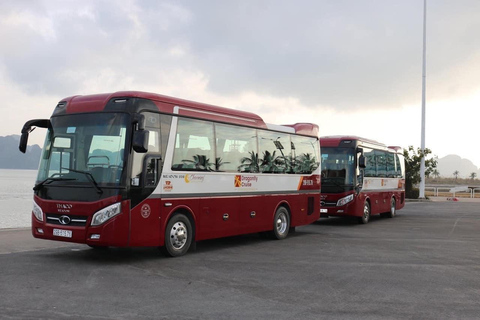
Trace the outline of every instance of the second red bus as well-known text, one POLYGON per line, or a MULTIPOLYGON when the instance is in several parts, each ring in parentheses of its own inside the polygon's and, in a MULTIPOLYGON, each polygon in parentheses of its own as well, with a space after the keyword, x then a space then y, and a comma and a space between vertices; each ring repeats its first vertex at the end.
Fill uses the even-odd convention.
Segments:
POLYGON ((345 216, 356 217, 360 223, 367 224, 370 220, 370 216, 379 214, 389 217, 394 217, 399 209, 403 208, 405 203, 405 168, 404 159, 399 147, 389 147, 373 140, 352 136, 327 136, 320 139, 321 147, 321 216, 345 216))

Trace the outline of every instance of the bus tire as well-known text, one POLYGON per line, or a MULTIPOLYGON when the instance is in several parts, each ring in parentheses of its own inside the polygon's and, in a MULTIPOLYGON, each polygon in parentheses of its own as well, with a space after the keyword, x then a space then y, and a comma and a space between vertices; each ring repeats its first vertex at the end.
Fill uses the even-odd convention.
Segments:
POLYGON ((193 231, 191 223, 187 216, 183 214, 175 214, 169 221, 165 230, 165 243, 162 248, 162 252, 169 257, 176 257, 184 255, 189 249, 192 243, 193 237, 193 231))
POLYGON ((273 230, 272 234, 274 239, 281 240, 287 237, 290 227, 290 217, 289 212, 284 206, 280 206, 277 210, 274 217, 273 224, 273 230))
POLYGON ((359 223, 363 224, 367 224, 369 222, 371 215, 371 210, 370 205, 368 201, 365 201, 363 211, 363 213, 361 217, 359 217, 359 223))
POLYGON ((390 206, 390 210, 386 215, 386 217, 391 218, 395 217, 396 213, 396 201, 394 197, 392 197, 391 200, 390 206))

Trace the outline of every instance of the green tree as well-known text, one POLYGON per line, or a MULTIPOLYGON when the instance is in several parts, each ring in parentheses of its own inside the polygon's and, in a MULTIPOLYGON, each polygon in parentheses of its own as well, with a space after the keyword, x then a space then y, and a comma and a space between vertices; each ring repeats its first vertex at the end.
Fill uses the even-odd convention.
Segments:
POLYGON ((239 171, 246 172, 259 172, 259 166, 260 160, 257 153, 253 151, 249 152, 249 157, 243 157, 241 160, 241 164, 238 168, 239 171))
POLYGON ((470 178, 473 180, 476 178, 477 174, 478 173, 473 172, 470 174, 470 178))
POLYGON ((432 172, 433 177, 435 178, 439 178, 440 176, 440 172, 436 169, 435 168, 432 172))
POLYGON ((453 174, 455 178, 457 180, 458 177, 460 173, 457 169, 456 172, 455 170, 453 174))
POLYGON ((220 171, 220 167, 225 164, 227 164, 230 162, 225 162, 220 158, 222 157, 217 157, 215 161, 215 169, 216 171, 220 171))
POLYGON ((437 160, 433 157, 428 157, 432 154, 431 149, 425 148, 423 152, 420 148, 415 149, 413 146, 409 146, 408 150, 406 149, 403 150, 403 154, 405 159, 405 182, 406 194, 407 198, 418 198, 418 189, 414 187, 421 182, 420 169, 421 163, 421 159, 425 156, 425 175, 427 176, 431 174, 435 169, 437 165, 437 160))
POLYGON ((309 174, 313 172, 318 166, 318 164, 316 161, 315 157, 314 157, 309 153, 305 153, 296 158, 296 173, 305 173, 309 174))
POLYGON ((207 159, 205 155, 198 155, 198 154, 193 156, 193 160, 181 160, 185 163, 190 163, 194 165, 195 169, 195 170, 206 171, 212 171, 211 166, 214 164, 210 163, 210 159, 208 157, 207 159))
POLYGON ((278 166, 281 162, 279 162, 279 158, 274 154, 277 152, 270 153, 269 151, 265 151, 263 154, 263 159, 261 159, 260 167, 260 171, 265 173, 278 172, 280 170, 278 166))

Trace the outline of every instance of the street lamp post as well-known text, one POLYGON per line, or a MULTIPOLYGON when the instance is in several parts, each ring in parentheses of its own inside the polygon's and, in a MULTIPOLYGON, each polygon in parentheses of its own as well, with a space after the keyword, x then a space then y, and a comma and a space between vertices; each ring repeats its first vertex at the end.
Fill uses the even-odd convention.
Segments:
POLYGON ((423 31, 423 55, 422 78, 422 113, 421 136, 421 149, 422 153, 420 171, 420 178, 421 178, 419 190, 419 198, 425 198, 425 158, 424 154, 425 150, 425 120, 426 114, 425 110, 426 82, 426 0, 424 0, 424 8, 423 31))

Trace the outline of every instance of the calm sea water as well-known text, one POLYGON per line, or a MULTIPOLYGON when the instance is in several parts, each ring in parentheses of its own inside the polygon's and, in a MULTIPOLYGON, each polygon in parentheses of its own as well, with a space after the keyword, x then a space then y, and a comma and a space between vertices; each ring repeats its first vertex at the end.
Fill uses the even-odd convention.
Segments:
POLYGON ((37 170, 20 170, 0 169, 0 228, 17 228, 30 227, 31 223, 31 216, 33 197, 33 188, 37 174, 37 170))

